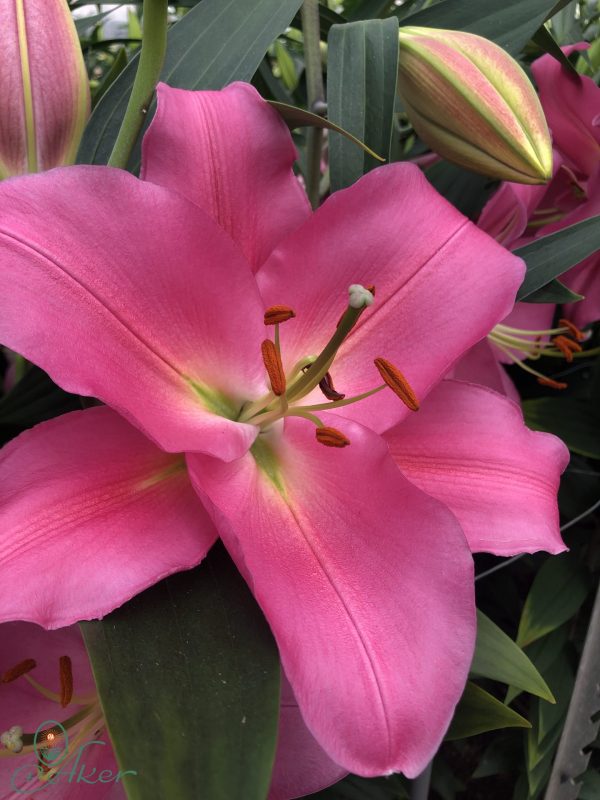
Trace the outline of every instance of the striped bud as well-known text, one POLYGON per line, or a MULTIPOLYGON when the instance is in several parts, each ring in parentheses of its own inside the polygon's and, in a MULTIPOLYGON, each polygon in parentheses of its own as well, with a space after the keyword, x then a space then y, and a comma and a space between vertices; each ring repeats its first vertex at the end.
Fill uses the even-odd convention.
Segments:
POLYGON ((76 29, 66 0, 3 0, 0 4, 0 50, 2 54, 2 67, 0 77, 0 178, 45 170, 57 166, 73 163, 90 110, 89 84, 76 29))
POLYGON ((547 125, 539 100, 531 83, 517 62, 501 48, 485 38, 464 32, 416 27, 400 28, 400 45, 398 92, 414 129, 426 144, 444 158, 466 168, 495 178, 529 184, 545 183, 552 177, 552 145, 547 125))

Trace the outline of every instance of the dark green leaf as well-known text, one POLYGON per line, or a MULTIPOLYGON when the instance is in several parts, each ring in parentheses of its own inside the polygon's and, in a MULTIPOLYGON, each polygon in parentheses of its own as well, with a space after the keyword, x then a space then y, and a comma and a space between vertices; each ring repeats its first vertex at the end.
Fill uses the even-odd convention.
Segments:
POLYGON ((544 52, 553 56, 567 71, 576 76, 579 75, 572 63, 555 40, 549 30, 543 24, 532 38, 535 44, 539 46, 544 52))
POLYGON ((584 456, 600 459, 600 412, 596 404, 572 397, 545 397, 523 401, 523 409, 527 425, 535 430, 551 432, 560 437, 572 451, 584 456))
POLYGON ((472 682, 468 682, 457 708, 448 732, 445 738, 449 740, 461 739, 488 731, 511 727, 518 727, 531 728, 530 723, 523 717, 472 682))
POLYGON ((344 779, 328 789, 310 795, 310 800, 404 800, 409 797, 403 784, 405 780, 398 774, 383 778, 366 779, 353 775, 349 775, 344 779))
POLYGON ((526 276, 517 294, 517 299, 522 300, 589 256, 600 248, 600 215, 590 218, 538 239, 514 251, 517 255, 525 260, 527 267, 526 276))
POLYGON ((362 2, 357 2, 347 14, 347 18, 352 21, 376 18, 380 18, 386 16, 394 4, 393 0, 362 0, 362 2))
MULTIPOLYGON (((395 18, 384 20, 373 20, 333 26, 329 36, 328 63, 328 118, 354 135, 377 153, 387 158, 389 154, 392 131, 398 55, 398 24, 395 18)), ((378 165, 377 161, 338 136, 331 136, 329 149, 331 186, 333 191, 350 185, 368 171, 378 165)))
POLYGON ((121 47, 118 51, 110 68, 106 74, 102 82, 93 94, 93 102, 94 106, 98 103, 100 99, 106 92, 125 68, 127 65, 127 53, 125 47, 121 47))
POLYGON ((276 744, 279 703, 279 666, 277 650, 267 624, 246 585, 220 543, 214 547, 199 568, 169 577, 106 617, 103 621, 81 623, 111 736, 121 768, 135 770, 138 774, 125 779, 129 800, 160 798, 171 800, 233 800, 264 800, 267 794, 276 744))
POLYGON ((407 17, 402 20, 402 25, 410 25, 461 30, 477 34, 492 40, 512 54, 518 54, 546 19, 554 13, 560 5, 556 0, 505 0, 501 3, 496 0, 441 0, 443 1, 407 17))
MULTIPOLYGON (((344 16, 330 9, 321 3, 319 3, 319 10, 320 32, 321 39, 326 40, 327 36, 332 25, 338 24, 342 24, 347 21, 344 16)), ((302 25, 301 14, 299 11, 295 16, 292 22, 293 26, 301 29, 302 25)))
POLYGON ((475 653, 471 668, 472 675, 496 680, 538 696, 553 703, 554 699, 552 693, 544 680, 527 656, 496 624, 479 610, 476 615, 478 621, 476 646, 475 653))
POLYGON ((65 392, 54 384, 46 374, 37 367, 31 366, 23 377, 14 387, 11 391, 0 400, 0 443, 4 443, 23 430, 67 412, 82 409, 82 405, 79 397, 65 392))
MULTIPOLYGON (((236 80, 249 81, 256 70, 273 39, 285 30, 302 0, 203 0, 169 30, 167 52, 161 79, 174 87, 190 89, 219 89, 236 80)), ((108 160, 124 114, 139 60, 136 55, 99 102, 86 128, 78 155, 78 163, 105 164, 108 160)), ((134 164, 138 157, 137 153, 133 160, 134 164)))
POLYGON ((437 162, 425 170, 425 174, 429 181, 437 190, 441 194, 459 210, 468 217, 473 218, 480 212, 496 184, 490 178, 476 174, 443 160, 437 162))
POLYGON ((533 642, 559 627, 576 613, 587 596, 590 587, 587 574, 573 553, 564 553, 549 558, 537 573, 526 600, 521 617, 517 637, 517 644, 522 647, 533 642))
POLYGON ((380 162, 385 160, 350 133, 327 119, 300 108, 283 103, 272 101, 270 103, 280 114, 286 123, 292 130, 300 127, 316 127, 331 130, 340 134, 362 149, 371 157, 380 162))
POLYGON ((552 281, 539 289, 528 295, 524 302, 531 303, 549 303, 562 304, 576 302, 584 298, 583 296, 572 291, 557 279, 553 279, 552 281))
POLYGON ((102 20, 118 8, 124 4, 120 2, 120 4, 110 8, 109 10, 105 11, 85 17, 75 19, 75 25, 78 35, 82 37, 89 32, 90 29, 102 22, 102 20))

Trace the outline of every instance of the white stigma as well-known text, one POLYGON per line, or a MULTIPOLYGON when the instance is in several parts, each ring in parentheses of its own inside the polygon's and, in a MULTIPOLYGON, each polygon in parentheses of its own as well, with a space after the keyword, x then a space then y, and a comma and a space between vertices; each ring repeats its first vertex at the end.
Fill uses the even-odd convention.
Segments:
POLYGON ((21 726, 14 726, 0 735, 0 742, 10 751, 14 753, 19 753, 23 748, 22 735, 23 737, 23 730, 21 726))
POLYGON ((348 287, 349 297, 349 305, 351 308, 358 309, 372 305, 374 301, 374 296, 370 291, 360 284, 353 284, 348 287))

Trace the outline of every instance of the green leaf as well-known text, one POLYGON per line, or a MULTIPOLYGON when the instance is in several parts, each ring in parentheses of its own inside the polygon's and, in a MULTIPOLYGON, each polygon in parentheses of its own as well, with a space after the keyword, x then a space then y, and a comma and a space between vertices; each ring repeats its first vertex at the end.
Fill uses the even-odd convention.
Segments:
POLYGON ((293 59, 285 46, 280 40, 276 40, 275 45, 275 57, 281 74, 281 78, 285 86, 289 91, 293 91, 296 87, 298 83, 298 77, 293 59))
POLYGON ((279 666, 277 649, 269 629, 253 597, 222 546, 217 543, 199 568, 170 576, 100 621, 81 624, 107 722, 121 768, 135 770, 137 775, 124 778, 129 800, 160 798, 174 800, 228 800, 242 797, 246 800, 263 800, 267 796, 276 743, 279 706, 279 666))
POLYGON ((344 129, 325 118, 303 109, 287 104, 274 101, 269 101, 272 106, 278 111, 290 129, 295 129, 301 127, 316 127, 330 130, 338 133, 345 137, 360 148, 371 157, 381 162, 385 160, 371 149, 363 142, 344 129))
POLYGON ((127 57, 127 52, 125 47, 121 47, 118 51, 114 58, 113 63, 101 83, 93 94, 93 102, 94 106, 98 103, 100 99, 106 92, 125 68, 128 62, 127 57))
MULTIPOLYGON (((354 135, 374 151, 387 158, 389 154, 392 134, 398 55, 398 22, 394 17, 386 20, 373 20, 333 26, 330 31, 328 49, 328 118, 354 135)), ((348 186, 378 164, 373 157, 361 152, 338 136, 331 136, 329 148, 331 185, 333 191, 348 186)))
POLYGON ((556 702, 551 691, 541 675, 527 656, 494 622, 478 610, 477 615, 478 622, 475 654, 471 667, 472 675, 496 680, 538 696, 552 703, 556 702))
POLYGON ((517 635, 517 644, 522 647, 535 641, 558 627, 575 615, 587 596, 589 589, 588 577, 576 556, 571 553, 564 553, 558 556, 552 556, 544 563, 536 575, 524 605, 517 635))
POLYGON ((105 11, 95 14, 74 20, 75 25, 78 35, 80 38, 87 34, 90 30, 98 25, 104 18, 123 5, 121 2, 120 4, 116 5, 105 11))
POLYGON ((437 190, 441 194, 461 212, 471 218, 475 218, 480 212, 496 184, 487 177, 479 175, 442 160, 435 163, 425 170, 425 174, 429 181, 437 190))
POLYGON ((595 403, 572 397, 544 397, 524 401, 522 405, 527 425, 534 430, 550 432, 560 437, 572 451, 581 455, 600 460, 600 411, 595 403))
POLYGON ((525 260, 527 267, 525 278, 517 294, 517 299, 522 300, 592 254, 600 248, 600 215, 599 215, 574 224, 554 233, 540 238, 514 251, 515 254, 525 260))
POLYGON ((64 413, 82 409, 80 397, 65 392, 54 384, 46 374, 36 366, 30 366, 21 380, 14 386, 10 392, 0 399, 0 444, 4 443, 18 434, 24 429, 29 428, 39 423, 53 418, 64 413))
MULTIPOLYGON (((325 4, 319 3, 319 8, 320 38, 325 41, 332 26, 336 24, 342 24, 347 21, 344 16, 328 8, 325 4)), ((293 26, 298 29, 302 28, 301 12, 298 12, 295 16, 291 24, 293 26)))
POLYGON ((573 64, 565 54, 546 26, 542 25, 532 38, 533 42, 541 48, 546 53, 551 55, 571 74, 577 76, 578 74, 573 64))
POLYGON ((539 289, 528 295, 524 302, 531 303, 549 303, 562 304, 580 301, 585 297, 572 291, 557 279, 553 279, 552 281, 539 289))
MULTIPOLYGON (((166 58, 160 79, 174 87, 190 89, 220 89, 235 80, 250 81, 271 42, 286 29, 302 0, 203 0, 169 30, 166 58)), ((139 56, 136 55, 99 102, 86 128, 78 154, 78 163, 106 164, 121 124, 135 75, 139 56)), ((131 159, 134 166, 139 157, 139 152, 131 159)))
POLYGON ((511 727, 531 728, 531 724, 523 717, 472 682, 468 682, 457 708, 445 740, 453 740, 462 739, 488 731, 511 727))
MULTIPOLYGON (((420 26, 461 30, 477 34, 493 41, 514 55, 518 54, 538 29, 562 5, 554 0, 505 0, 501 3, 496 0, 444 0, 438 3, 403 19, 402 24, 408 26, 420 26)), ((399 8, 396 13, 402 13, 399 8)))

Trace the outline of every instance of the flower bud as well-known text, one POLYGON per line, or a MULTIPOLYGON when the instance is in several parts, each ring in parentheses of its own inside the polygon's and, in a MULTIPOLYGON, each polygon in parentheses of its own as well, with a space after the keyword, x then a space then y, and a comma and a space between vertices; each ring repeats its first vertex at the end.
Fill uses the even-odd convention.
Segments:
POLYGON ((2 67, 0 75, 0 179, 29 172, 35 172, 73 162, 90 110, 89 86, 80 46, 71 13, 65 0, 3 0, 0 4, 0 50, 2 54, 2 67))
POLYGON ((548 182, 552 175, 552 146, 547 124, 535 90, 517 62, 502 49, 487 39, 465 32, 417 27, 400 28, 400 45, 398 91, 414 129, 427 145, 448 160, 477 172, 508 181, 533 184, 548 182))

